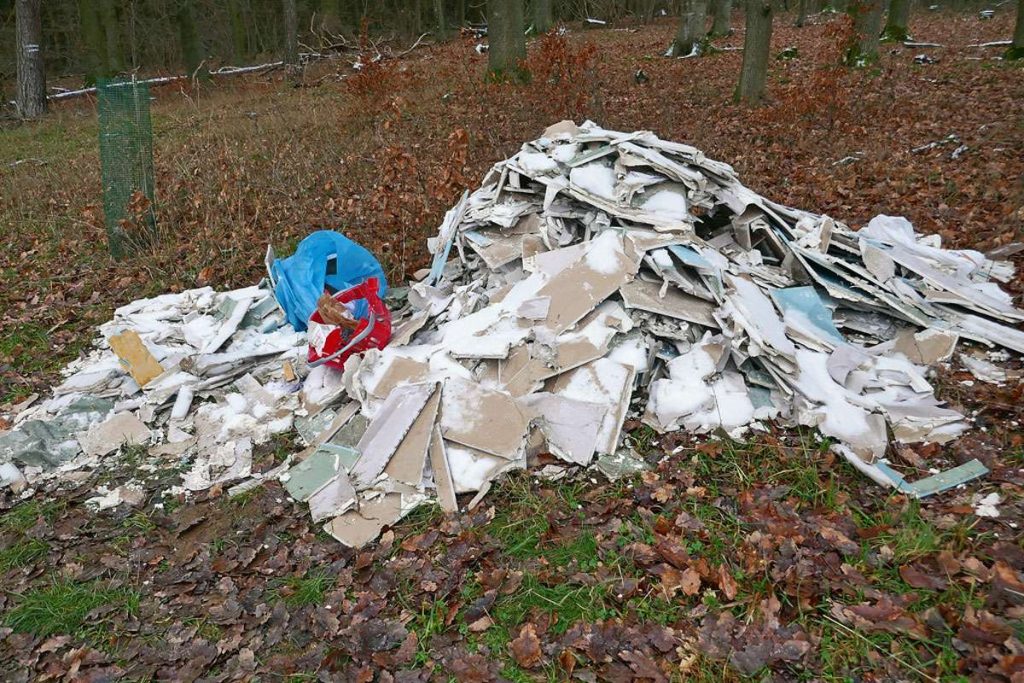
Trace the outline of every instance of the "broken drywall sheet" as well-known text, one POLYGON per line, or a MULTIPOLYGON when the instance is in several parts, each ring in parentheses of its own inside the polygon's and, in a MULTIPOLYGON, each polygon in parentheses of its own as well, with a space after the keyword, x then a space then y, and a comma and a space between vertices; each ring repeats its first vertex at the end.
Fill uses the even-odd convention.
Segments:
POLYGON ((118 357, 122 366, 132 377, 139 386, 143 387, 163 373, 164 369, 145 345, 138 333, 133 330, 128 330, 113 336, 109 339, 110 350, 118 357))
POLYGON ((525 466, 525 462, 503 458, 452 442, 445 441, 444 445, 452 478, 454 491, 459 494, 484 491, 490 486, 490 482, 501 474, 514 469, 519 469, 525 466))
POLYGON ((384 528, 399 521, 403 515, 402 504, 402 493, 389 493, 368 501, 361 501, 356 509, 350 510, 339 516, 333 518, 324 525, 324 530, 333 537, 348 547, 359 548, 376 539, 384 528))
POLYGON ((352 463, 346 463, 342 454, 328 450, 316 450, 309 457, 290 468, 281 478, 284 485, 290 496, 299 502, 306 502, 315 493, 340 474, 345 473, 352 463))
POLYGON ((618 446, 622 427, 632 394, 636 368, 604 357, 551 379, 548 389, 551 393, 565 398, 602 405, 606 411, 596 442, 596 451, 601 454, 614 453, 618 446))
POLYGON ((540 392, 523 397, 520 402, 531 419, 538 425, 551 453, 569 462, 580 465, 589 465, 597 449, 607 409, 605 404, 581 401, 548 393, 540 392))
POLYGON ((432 384, 398 386, 388 397, 356 447, 361 456, 350 471, 350 477, 354 486, 359 489, 370 487, 381 474, 433 394, 436 390, 436 386, 432 384))
POLYGON ((537 297, 549 296, 551 304, 543 327, 557 333, 567 330, 633 278, 639 266, 639 256, 631 244, 614 231, 606 231, 592 241, 589 247, 580 259, 554 276, 537 293, 537 297))
POLYGON ((428 461, 428 453, 434 428, 437 420, 441 397, 440 384, 434 384, 435 389, 385 468, 384 473, 392 480, 417 488, 423 488, 424 474, 428 461))
POLYGON ((431 432, 431 439, 429 449, 429 458, 439 504, 445 512, 455 512, 458 508, 455 487, 445 446, 439 427, 435 424, 431 432))
POLYGON ((713 315, 715 308, 710 302, 683 292, 671 287, 663 292, 660 284, 636 279, 620 288, 620 293, 626 308, 643 310, 672 318, 702 325, 711 328, 717 328, 718 324, 713 315))
MULTIPOLYGON (((992 363, 981 358, 965 354, 960 354, 959 359, 964 368, 968 370, 975 378, 983 382, 998 385, 1002 385, 1006 383, 1009 378, 1009 373, 1005 370, 992 363)), ((1019 375, 1015 378, 1019 381, 1019 375)))
POLYGON ((528 423, 512 395, 506 392, 487 388, 473 382, 454 378, 446 380, 442 391, 440 423, 441 433, 445 440, 508 460, 517 458, 522 450, 526 435, 528 423))
POLYGON ((356 492, 346 473, 342 471, 337 473, 307 499, 311 517, 313 522, 320 522, 326 519, 345 514, 356 505, 356 492))
POLYGON ((248 477, 252 472, 252 449, 253 443, 251 439, 243 437, 237 440, 219 444, 199 453, 191 469, 182 476, 182 484, 187 491, 200 491, 208 489, 215 485, 227 483, 248 477))
POLYGON ((131 412, 124 412, 114 415, 104 422, 97 424, 78 436, 78 440, 84 452, 91 456, 104 456, 114 452, 124 445, 141 445, 147 443, 151 437, 150 429, 131 412))

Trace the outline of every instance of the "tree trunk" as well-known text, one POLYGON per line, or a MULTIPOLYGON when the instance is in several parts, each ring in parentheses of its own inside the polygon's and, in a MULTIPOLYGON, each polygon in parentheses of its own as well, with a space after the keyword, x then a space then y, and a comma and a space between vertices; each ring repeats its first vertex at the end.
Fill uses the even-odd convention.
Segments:
POLYGON ((489 77, 499 79, 511 76, 518 80, 524 76, 522 62, 526 56, 526 51, 523 20, 523 0, 486 0, 489 49, 489 77))
POLYGON ((732 0, 713 0, 713 21, 710 36, 715 37, 726 36, 731 34, 731 28, 730 24, 732 9, 732 0))
POLYGON ((18 115, 23 118, 32 119, 42 116, 47 111, 46 86, 42 45, 41 0, 17 0, 15 6, 16 18, 17 52, 16 63, 17 85, 16 106, 18 115))
POLYGON ((891 0, 888 11, 886 24, 882 36, 882 40, 897 42, 908 40, 910 36, 908 30, 909 17, 911 4, 909 0, 891 0))
POLYGON ((653 19, 656 6, 656 0, 642 0, 642 20, 645 24, 651 22, 653 19))
POLYGON ((191 0, 181 0, 175 15, 184 63, 189 76, 206 77, 206 70, 203 66, 203 51, 197 30, 191 0))
POLYGON ((740 79, 734 99, 740 102, 752 105, 759 103, 764 93, 772 29, 773 10, 771 0, 747 0, 746 9, 746 27, 744 43, 744 52, 740 79))
POLYGON ((1005 59, 1015 60, 1024 58, 1024 0, 1017 0, 1017 8, 1016 23, 1011 46, 1004 54, 1005 59))
POLYGON ((699 46, 705 35, 706 7, 706 0, 681 0, 681 14, 677 33, 669 52, 671 57, 678 57, 699 54, 699 46))
POLYGON ((804 26, 806 22, 808 13, 808 7, 810 0, 799 0, 798 5, 798 17, 795 24, 798 28, 804 26))
POLYGON ((552 0, 534 0, 533 4, 534 14, 534 29, 537 34, 542 34, 548 32, 554 25, 553 16, 552 0))
POLYGON ((81 35, 85 50, 85 85, 93 85, 98 78, 109 75, 107 70, 106 39, 100 24, 99 14, 92 0, 79 0, 79 19, 81 35))
POLYGON ((108 75, 112 75, 123 70, 124 65, 122 53, 120 25, 117 14, 117 10, 114 0, 100 0, 99 9, 100 24, 104 32, 106 45, 105 51, 106 55, 106 71, 108 75))
POLYGON ((241 64, 245 61, 248 56, 248 44, 245 20, 240 2, 240 0, 228 0, 227 4, 231 28, 232 44, 232 55, 236 63, 241 64))
POLYGON ((298 45, 298 15, 297 11, 296 0, 283 0, 284 38, 284 61, 292 70, 299 64, 298 45))
POLYGON ((438 37, 443 39, 447 36, 448 32, 447 20, 445 12, 445 0, 434 0, 434 6, 438 37))
POLYGON ((859 66, 877 61, 879 54, 879 43, 884 0, 854 0, 850 7, 850 12, 853 17, 857 43, 848 50, 846 60, 849 65, 859 66))

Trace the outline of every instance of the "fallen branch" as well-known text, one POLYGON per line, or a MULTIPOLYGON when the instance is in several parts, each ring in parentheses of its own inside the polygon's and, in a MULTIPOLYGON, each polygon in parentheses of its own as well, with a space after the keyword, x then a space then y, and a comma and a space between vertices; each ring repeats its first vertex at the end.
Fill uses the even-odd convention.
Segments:
POLYGON ((1003 47, 1007 47, 1012 45, 1012 40, 1000 40, 977 44, 971 44, 966 47, 973 48, 980 48, 1003 47))
MULTIPOLYGON (((284 65, 283 60, 270 63, 240 67, 232 66, 225 66, 208 72, 212 76, 230 76, 261 71, 268 71, 284 65)), ((89 87, 75 90, 65 90, 48 96, 49 100, 57 101, 97 93, 97 87, 89 87)), ((169 83, 194 78, 195 74, 190 75, 178 75, 148 78, 134 81, 139 84, 151 85, 169 83)))
POLYGON ((411 47, 406 50, 395 55, 394 58, 398 58, 402 57, 411 52, 419 46, 423 40, 430 33, 423 33, 416 41, 411 47))

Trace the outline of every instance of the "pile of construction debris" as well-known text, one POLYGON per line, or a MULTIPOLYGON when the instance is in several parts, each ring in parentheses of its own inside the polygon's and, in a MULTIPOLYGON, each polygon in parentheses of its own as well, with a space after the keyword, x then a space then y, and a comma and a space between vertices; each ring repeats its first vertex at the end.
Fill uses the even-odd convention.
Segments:
MULTIPOLYGON (((972 251, 943 250, 937 236, 920 237, 905 219, 878 215, 860 232, 825 217, 775 204, 743 186, 729 165, 708 159, 696 148, 661 140, 649 132, 619 133, 563 121, 492 169, 480 188, 451 208, 430 248, 433 266, 390 302, 396 327, 390 345, 349 359, 343 373, 299 362, 306 339, 283 324, 270 290, 255 288, 220 294, 205 289, 138 302, 122 309, 103 329, 104 347, 76 364, 53 398, 21 415, 16 429, 0 437, 0 461, 37 456, 36 477, 44 464, 72 470, 131 441, 156 443, 149 455, 179 461, 187 491, 238 481, 235 491, 275 476, 343 544, 362 546, 417 505, 435 498, 447 512, 458 509, 457 494, 474 493, 472 507, 502 473, 533 466, 555 477, 568 467, 594 464, 613 477, 638 464, 623 436, 623 422, 632 415, 657 430, 738 436, 769 423, 816 426, 841 455, 876 482, 922 497, 986 472, 977 460, 911 484, 885 458, 889 443, 947 442, 969 427, 963 415, 940 404, 929 385, 927 366, 951 359, 960 338, 1024 353, 1024 334, 1012 326, 1024 317, 997 283, 1014 277, 1013 264, 972 251), (272 471, 251 477, 251 447, 295 426, 308 448, 272 471)), ((995 377, 1006 375, 981 356, 965 356, 965 366, 995 377)))

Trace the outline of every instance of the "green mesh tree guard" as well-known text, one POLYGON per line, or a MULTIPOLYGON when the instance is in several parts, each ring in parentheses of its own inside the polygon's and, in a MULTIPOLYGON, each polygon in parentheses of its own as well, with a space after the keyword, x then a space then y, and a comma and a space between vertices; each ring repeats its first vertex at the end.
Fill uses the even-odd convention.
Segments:
POLYGON ((150 96, 148 86, 130 79, 101 80, 98 84, 99 144, 102 176, 104 211, 110 251, 115 258, 121 258, 127 250, 156 240, 156 222, 153 202, 155 191, 152 132, 150 113, 150 96))

